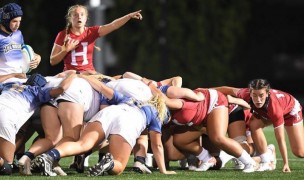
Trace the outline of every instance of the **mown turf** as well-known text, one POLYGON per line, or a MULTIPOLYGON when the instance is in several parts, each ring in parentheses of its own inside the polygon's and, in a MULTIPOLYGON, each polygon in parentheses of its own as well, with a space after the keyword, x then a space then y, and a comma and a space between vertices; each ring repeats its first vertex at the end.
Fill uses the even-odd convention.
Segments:
MULTIPOLYGON (((118 176, 108 176, 110 175, 99 177, 87 177, 87 173, 80 174, 68 168, 68 167, 72 160, 71 158, 63 158, 60 162, 64 170, 67 172, 68 176, 64 177, 43 177, 38 173, 34 173, 31 177, 20 176, 16 173, 8 179, 14 179, 18 180, 25 179, 74 179, 133 179, 175 179, 173 180, 182 179, 184 180, 189 179, 240 179, 238 180, 247 179, 282 179, 286 180, 295 179, 304 179, 304 159, 300 159, 293 156, 289 151, 289 156, 290 160, 289 162, 292 172, 290 173, 285 173, 281 172, 282 166, 282 162, 278 148, 277 149, 277 156, 278 160, 277 164, 277 168, 275 171, 267 172, 258 172, 247 174, 240 171, 233 170, 231 161, 227 163, 225 168, 221 170, 216 171, 198 172, 194 172, 180 169, 177 162, 170 162, 171 170, 174 170, 178 173, 175 175, 166 175, 160 174, 158 170, 153 170, 153 174, 148 175, 138 174, 134 173, 131 169, 133 160, 131 157, 128 166, 122 175, 118 176)), ((277 148, 277 143, 275 141, 272 127, 265 130, 265 133, 269 143, 274 143, 277 148)), ((97 161, 98 158, 96 153, 90 157, 90 165, 94 165, 97 161)), ((1 179, 6 177, 0 177, 1 179)))

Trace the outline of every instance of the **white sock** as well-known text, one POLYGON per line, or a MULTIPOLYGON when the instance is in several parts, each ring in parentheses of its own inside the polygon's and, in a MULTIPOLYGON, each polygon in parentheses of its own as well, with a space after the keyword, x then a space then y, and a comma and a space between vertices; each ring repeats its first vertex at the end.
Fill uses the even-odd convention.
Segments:
POLYGON ((202 152, 197 156, 196 157, 200 160, 204 162, 209 162, 207 161, 213 157, 209 154, 209 151, 203 148, 202 147, 202 152))
POLYGON ((248 151, 243 150, 241 156, 237 158, 244 164, 255 163, 255 162, 250 156, 247 152, 248 151))
POLYGON ((220 160, 221 158, 222 163, 222 167, 224 167, 227 162, 233 158, 234 158, 234 157, 226 153, 225 151, 221 150, 219 156, 220 160))
POLYGON ((268 151, 267 152, 260 155, 261 161, 261 163, 269 163, 270 161, 270 155, 268 151))

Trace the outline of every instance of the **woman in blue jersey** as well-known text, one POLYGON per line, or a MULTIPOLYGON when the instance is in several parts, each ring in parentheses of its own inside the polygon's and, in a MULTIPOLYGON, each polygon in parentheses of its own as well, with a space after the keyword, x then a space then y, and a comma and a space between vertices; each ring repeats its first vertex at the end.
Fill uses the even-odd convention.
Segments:
MULTIPOLYGON (((23 12, 21 8, 18 4, 14 3, 10 3, 3 6, 0 10, 0 76, 9 74, 14 73, 22 73, 22 68, 21 64, 23 64, 23 60, 21 48, 24 43, 24 41, 22 33, 19 29, 22 20, 23 12)), ((41 56, 35 53, 33 59, 30 63, 30 69, 36 69, 39 64, 41 60, 41 56)))
POLYGON ((108 87, 104 84, 96 79, 91 77, 81 75, 81 77, 87 80, 98 92, 102 93, 101 98, 101 102, 102 110, 97 113, 88 123, 85 127, 80 139, 76 142, 68 142, 60 144, 57 147, 38 157, 38 161, 43 170, 45 175, 50 175, 48 167, 52 167, 52 163, 60 158, 83 153, 89 151, 94 147, 100 144, 107 139, 109 140, 109 153, 104 156, 103 159, 89 170, 89 174, 92 176, 96 176, 101 175, 105 172, 115 175, 119 175, 124 171, 130 156, 133 147, 141 132, 147 127, 149 130, 150 137, 155 159, 158 165, 160 172, 166 174, 172 174, 176 172, 172 171, 167 171, 164 162, 163 146, 161 140, 161 127, 164 121, 168 121, 167 113, 167 109, 162 98, 157 95, 152 97, 148 102, 141 102, 126 96, 108 87))
POLYGON ((15 149, 15 138, 16 134, 20 128, 31 116, 34 113, 35 109, 39 107, 41 103, 47 102, 63 93, 67 89, 74 78, 76 76, 75 73, 71 73, 58 87, 53 88, 43 87, 47 83, 44 77, 39 74, 34 74, 23 84, 19 82, 13 82, 2 84, 2 92, 0 96, 0 162, 0 173, 7 175, 11 174, 11 169, 8 169, 9 166, 5 166, 4 164, 11 164, 13 161, 15 149))

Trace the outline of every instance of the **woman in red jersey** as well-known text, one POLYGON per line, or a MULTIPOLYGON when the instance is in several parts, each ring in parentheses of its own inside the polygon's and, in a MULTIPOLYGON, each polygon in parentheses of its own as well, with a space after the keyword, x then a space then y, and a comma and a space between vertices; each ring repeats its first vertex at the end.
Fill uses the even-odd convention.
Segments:
POLYGON ((134 12, 128 14, 120 18, 119 18, 108 24, 88 27, 86 25, 88 17, 88 11, 86 7, 81 5, 74 5, 69 8, 66 16, 67 22, 66 28, 60 32, 58 34, 55 40, 53 48, 51 53, 50 60, 51 65, 55 65, 59 63, 63 60, 64 62, 64 70, 76 70, 80 72, 88 71, 92 74, 96 73, 95 69, 93 65, 93 51, 95 42, 97 38, 104 36, 108 34, 121 27, 131 19, 142 19, 141 10, 134 12))
POLYGON ((291 95, 285 92, 275 89, 271 89, 268 81, 264 79, 255 79, 250 82, 248 88, 236 88, 224 86, 216 88, 217 90, 230 95, 241 98, 248 102, 251 106, 251 110, 253 114, 250 123, 251 134, 258 151, 259 151, 261 159, 260 167, 257 171, 264 171, 271 170, 270 163, 270 157, 267 151, 267 142, 263 132, 263 128, 271 124, 273 125, 275 135, 281 154, 283 161, 283 172, 291 172, 288 161, 287 149, 284 132, 284 126, 287 133, 292 152, 295 156, 303 158, 304 156, 304 133, 302 113, 302 108, 299 102, 291 95))
MULTIPOLYGON (((200 145, 199 139, 203 132, 203 126, 207 126, 207 132, 211 141, 221 149, 236 157, 245 164, 244 172, 249 173, 255 171, 255 162, 246 151, 242 148, 240 144, 226 136, 228 124, 228 102, 226 96, 216 90, 210 89, 197 89, 193 92, 201 92, 204 96, 204 100, 200 101, 193 101, 185 99, 169 99, 164 95, 168 108, 170 109, 173 121, 178 124, 187 126, 191 126, 191 129, 178 134, 174 134, 173 139, 174 146, 181 151, 193 154, 202 162, 197 171, 205 171, 214 166, 216 162, 215 158, 210 155, 209 152, 200 145)), ((148 84, 152 91, 160 91, 151 83, 153 82, 144 78, 143 81, 148 84)))

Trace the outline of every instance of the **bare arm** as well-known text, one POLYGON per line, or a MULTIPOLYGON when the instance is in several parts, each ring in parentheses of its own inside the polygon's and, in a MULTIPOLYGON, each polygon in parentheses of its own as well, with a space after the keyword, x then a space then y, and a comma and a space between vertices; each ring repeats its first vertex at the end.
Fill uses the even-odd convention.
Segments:
POLYGON ((80 41, 73 39, 69 38, 65 41, 63 46, 60 46, 56 44, 54 44, 52 50, 50 58, 50 64, 53 66, 59 64, 69 52, 73 50, 78 46, 79 42, 80 41))
POLYGON ((284 133, 284 127, 282 126, 280 127, 278 127, 274 129, 275 135, 279 148, 283 162, 283 167, 282 171, 285 172, 291 172, 288 161, 288 156, 286 144, 284 133))
POLYGON ((195 93, 195 92, 188 88, 184 88, 180 87, 170 86, 167 91, 166 95, 170 98, 182 98, 194 101, 201 101, 205 99, 205 96, 200 92, 195 93))
POLYGON ((236 88, 227 86, 220 86, 222 87, 217 87, 211 88, 216 90, 220 92, 221 92, 226 95, 237 96, 237 92, 241 89, 240 88, 236 88))
POLYGON ((157 95, 157 94, 161 96, 165 99, 165 102, 168 108, 172 110, 177 110, 182 108, 183 104, 183 102, 179 99, 171 99, 169 98, 158 89, 152 82, 145 78, 142 78, 142 81, 150 87, 148 88, 150 88, 153 95, 157 95))
POLYGON ((108 87, 103 83, 96 79, 96 78, 84 75, 80 75, 78 76, 88 81, 93 88, 97 91, 101 93, 106 97, 109 99, 112 99, 114 95, 114 90, 108 87))
POLYGON ((163 145, 161 139, 161 134, 157 132, 153 131, 150 131, 149 133, 151 141, 151 146, 153 153, 155 159, 161 173, 166 174, 177 174, 173 171, 168 171, 166 170, 164 154, 163 145))
POLYGON ((50 91, 50 95, 53 97, 57 97, 66 91, 69 87, 74 78, 78 77, 77 76, 74 72, 70 72, 66 77, 59 85, 59 86, 54 88, 50 91))
POLYGON ((26 74, 24 73, 13 73, 5 75, 0 75, 0 82, 2 82, 8 79, 13 78, 26 79, 26 74))
POLYGON ((142 20, 142 15, 140 14, 141 10, 140 10, 128 14, 120 18, 119 18, 108 24, 101 26, 100 27, 98 32, 100 37, 108 34, 117 29, 118 29, 126 23, 132 18, 142 20))
POLYGON ((182 87, 182 77, 180 76, 176 76, 168 79, 165 79, 159 82, 163 85, 168 85, 178 87, 182 87))
POLYGON ((227 95, 228 102, 232 104, 236 104, 248 109, 252 108, 250 106, 245 100, 231 96, 232 95, 227 95))

